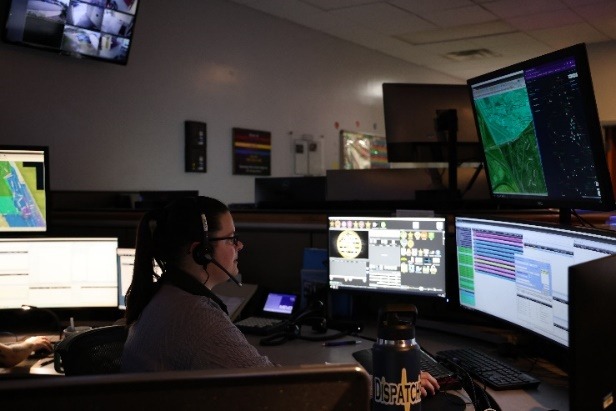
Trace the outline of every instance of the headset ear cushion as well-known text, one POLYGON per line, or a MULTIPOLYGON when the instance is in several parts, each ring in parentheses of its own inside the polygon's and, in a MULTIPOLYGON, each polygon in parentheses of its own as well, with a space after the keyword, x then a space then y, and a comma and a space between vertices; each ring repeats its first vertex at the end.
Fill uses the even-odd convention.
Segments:
POLYGON ((194 247, 192 253, 193 259, 197 264, 202 265, 206 265, 210 263, 213 258, 212 257, 211 247, 208 245, 204 245, 203 243, 199 243, 198 245, 194 247))

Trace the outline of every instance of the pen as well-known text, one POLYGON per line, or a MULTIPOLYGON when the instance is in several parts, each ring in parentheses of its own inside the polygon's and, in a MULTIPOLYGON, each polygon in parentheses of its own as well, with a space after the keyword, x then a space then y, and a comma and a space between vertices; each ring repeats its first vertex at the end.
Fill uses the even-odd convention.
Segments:
POLYGON ((363 341, 359 340, 344 340, 340 341, 331 341, 325 342, 321 345, 326 346, 331 346, 329 347, 335 346, 352 345, 359 344, 363 341))

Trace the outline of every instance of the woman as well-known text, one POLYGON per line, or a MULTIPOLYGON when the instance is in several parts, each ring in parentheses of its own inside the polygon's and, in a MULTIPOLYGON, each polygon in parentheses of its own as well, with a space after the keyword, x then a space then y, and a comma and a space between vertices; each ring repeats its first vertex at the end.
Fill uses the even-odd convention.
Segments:
POLYGON ((222 302, 210 289, 238 274, 238 253, 244 246, 235 234, 234 222, 228 207, 216 199, 204 197, 177 200, 165 208, 145 213, 138 228, 133 278, 127 296, 126 320, 129 331, 122 359, 122 371, 129 372, 273 366, 267 357, 260 355, 230 319, 222 302), (153 269, 155 260, 164 273, 158 278, 153 269))
MULTIPOLYGON (((122 359, 122 370, 128 372, 274 366, 267 357, 260 355, 228 317, 224 304, 210 290, 216 285, 238 274, 238 253, 244 246, 235 233, 234 222, 228 207, 219 201, 208 197, 180 199, 164 209, 150 212, 144 216, 138 228, 133 279, 127 295, 126 321, 129 331, 122 359), (159 280, 152 268, 155 260, 164 272, 159 280)), ((422 372, 422 395, 433 394, 438 387, 436 380, 428 373, 422 372)))

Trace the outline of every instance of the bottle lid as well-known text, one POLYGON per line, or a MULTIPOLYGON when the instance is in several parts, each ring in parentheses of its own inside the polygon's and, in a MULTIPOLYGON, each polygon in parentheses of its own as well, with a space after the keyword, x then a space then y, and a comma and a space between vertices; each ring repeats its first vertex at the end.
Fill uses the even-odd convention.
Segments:
POLYGON ((388 305, 383 308, 379 309, 378 326, 377 335, 379 339, 392 341, 399 340, 409 340, 415 338, 415 326, 417 315, 417 309, 413 304, 396 305, 388 305))

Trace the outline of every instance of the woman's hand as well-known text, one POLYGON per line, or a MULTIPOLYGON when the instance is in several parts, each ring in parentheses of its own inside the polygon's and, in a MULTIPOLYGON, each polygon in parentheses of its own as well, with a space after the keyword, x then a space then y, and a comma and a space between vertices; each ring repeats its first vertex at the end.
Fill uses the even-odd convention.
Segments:
POLYGON ((432 376, 428 372, 422 371, 420 375, 421 381, 421 394, 423 398, 429 394, 433 396, 440 387, 437 380, 432 376))

